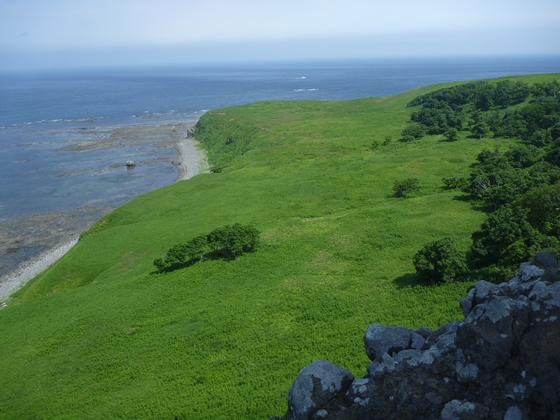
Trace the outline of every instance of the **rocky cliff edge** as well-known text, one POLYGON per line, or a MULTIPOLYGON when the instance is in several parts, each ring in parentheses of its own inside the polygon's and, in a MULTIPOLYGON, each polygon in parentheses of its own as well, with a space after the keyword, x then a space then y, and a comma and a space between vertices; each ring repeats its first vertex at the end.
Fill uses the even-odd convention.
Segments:
POLYGON ((414 330, 371 324, 365 333, 364 340, 366 352, 371 361, 363 378, 356 378, 345 369, 325 360, 313 362, 301 371, 288 391, 288 411, 280 420, 359 419, 427 419, 460 420, 470 419, 509 420, 536 419, 560 420, 560 272, 555 255, 548 253, 537 254, 534 262, 522 264, 517 275, 507 282, 498 285, 480 280, 460 303, 466 321, 449 323, 434 331, 424 328, 414 330))

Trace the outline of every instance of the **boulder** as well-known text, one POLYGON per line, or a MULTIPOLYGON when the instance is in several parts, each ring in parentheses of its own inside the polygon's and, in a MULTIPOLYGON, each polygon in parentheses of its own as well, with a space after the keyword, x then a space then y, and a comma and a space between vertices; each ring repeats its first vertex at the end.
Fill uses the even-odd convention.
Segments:
POLYGON ((313 415, 324 416, 327 411, 323 409, 329 406, 333 401, 345 395, 346 392, 354 380, 354 376, 345 369, 326 360, 322 360, 311 363, 301 370, 288 392, 288 403, 289 409, 284 419, 297 420, 309 420, 313 415))
POLYGON ((465 400, 461 401, 455 399, 447 403, 441 413, 441 420, 465 420, 486 419, 489 412, 489 408, 479 404, 466 401, 465 400))
POLYGON ((372 361, 386 354, 390 355, 395 352, 410 348, 411 342, 411 333, 408 329, 401 327, 388 327, 377 324, 371 324, 368 328, 364 336, 364 341, 367 355, 372 361))

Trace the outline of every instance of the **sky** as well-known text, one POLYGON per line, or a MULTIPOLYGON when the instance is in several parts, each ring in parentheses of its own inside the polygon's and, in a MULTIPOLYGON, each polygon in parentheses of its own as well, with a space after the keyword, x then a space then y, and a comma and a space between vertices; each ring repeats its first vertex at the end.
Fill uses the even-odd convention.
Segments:
POLYGON ((560 54, 560 0, 196 0, 0 0, 0 70, 35 69, 69 67, 186 64, 281 60, 500 55, 560 54))

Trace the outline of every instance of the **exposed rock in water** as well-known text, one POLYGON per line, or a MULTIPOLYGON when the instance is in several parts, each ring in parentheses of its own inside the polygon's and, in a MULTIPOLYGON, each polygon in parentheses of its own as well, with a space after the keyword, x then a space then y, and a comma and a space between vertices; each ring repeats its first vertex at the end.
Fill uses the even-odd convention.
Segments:
POLYGON ((362 378, 354 378, 348 371, 325 360, 312 363, 301 371, 289 391, 288 411, 281 420, 349 419, 440 419, 447 420, 478 419, 501 420, 544 419, 551 420, 560 419, 560 280, 560 273, 555 255, 541 252, 535 259, 535 263, 523 263, 517 275, 509 281, 498 285, 479 280, 460 304, 465 316, 465 322, 450 322, 434 332, 425 328, 410 330, 400 327, 386 327, 376 324, 371 324, 364 336, 366 352, 372 363, 367 366, 367 374, 362 378))

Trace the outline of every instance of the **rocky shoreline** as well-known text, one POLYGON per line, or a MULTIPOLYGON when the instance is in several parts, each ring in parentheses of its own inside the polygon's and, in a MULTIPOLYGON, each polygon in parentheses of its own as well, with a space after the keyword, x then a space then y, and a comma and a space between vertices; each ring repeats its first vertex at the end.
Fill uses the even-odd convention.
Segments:
MULTIPOLYGON (((67 252, 77 243, 80 233, 86 230, 102 216, 114 210, 115 206, 103 205, 101 206, 87 206, 74 209, 27 216, 12 220, 0 222, 0 309, 10 295, 28 281, 46 269, 67 252)), ((152 165, 164 163, 170 163, 176 166, 179 172, 175 182, 189 179, 198 174, 208 170, 208 164, 204 152, 196 147, 196 142, 193 137, 194 123, 162 123, 112 127, 87 127, 82 130, 102 133, 98 140, 74 143, 64 146, 64 152, 83 152, 89 150, 117 149, 131 145, 147 145, 159 147, 173 147, 177 154, 175 158, 156 158, 149 161, 134 162, 138 165, 152 165)), ((74 174, 60 174, 59 176, 70 176, 74 174)), ((124 160, 121 166, 126 166, 124 160)))

